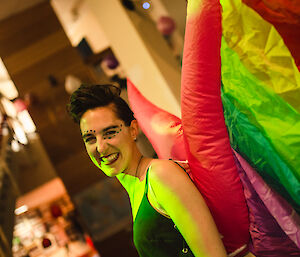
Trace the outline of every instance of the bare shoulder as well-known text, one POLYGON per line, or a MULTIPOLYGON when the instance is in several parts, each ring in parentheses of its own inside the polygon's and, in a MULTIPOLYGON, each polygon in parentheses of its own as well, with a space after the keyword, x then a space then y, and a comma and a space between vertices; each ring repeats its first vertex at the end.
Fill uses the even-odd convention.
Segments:
POLYGON ((172 161, 166 160, 156 160, 151 163, 148 175, 149 182, 157 201, 159 204, 171 218, 176 220, 178 210, 181 208, 180 213, 186 212, 197 213, 201 213, 202 211, 208 209, 206 205, 201 194, 187 174, 180 166, 172 161))
POLYGON ((182 168, 177 164, 174 161, 168 160, 154 159, 156 160, 152 160, 150 167, 149 178, 153 181, 158 181, 164 184, 168 184, 173 183, 177 181, 181 182, 185 180, 190 180, 189 176, 186 173, 183 168, 182 168))

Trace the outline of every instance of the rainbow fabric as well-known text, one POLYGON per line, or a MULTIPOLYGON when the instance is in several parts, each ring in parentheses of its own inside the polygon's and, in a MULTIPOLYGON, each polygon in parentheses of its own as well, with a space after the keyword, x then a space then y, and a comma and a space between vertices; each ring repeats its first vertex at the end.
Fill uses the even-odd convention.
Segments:
POLYGON ((226 122, 230 135, 232 147, 236 150, 256 169, 266 182, 289 202, 299 214, 300 212, 300 115, 300 74, 296 64, 300 64, 300 5, 293 1, 282 1, 278 0, 268 1, 257 1, 221 0, 223 11, 222 17, 223 35, 221 51, 222 61, 222 97, 226 122))
POLYGON ((300 212, 300 114, 299 73, 300 49, 299 8, 295 1, 271 0, 258 1, 222 0, 222 42, 219 46, 220 32, 217 1, 197 0, 190 0, 189 4, 182 75, 182 122, 177 118, 154 106, 143 97, 129 80, 128 83, 129 100, 139 123, 160 157, 165 158, 177 158, 183 160, 187 157, 195 183, 207 201, 220 231, 225 237, 223 241, 230 256, 237 256, 236 247, 247 241, 245 230, 246 222, 238 226, 230 220, 230 215, 236 215, 244 222, 245 213, 242 204, 238 208, 227 210, 228 206, 242 203, 239 186, 236 179, 236 168, 242 182, 249 212, 251 242, 250 249, 257 256, 281 257, 286 256, 300 256, 300 218, 295 211, 300 212), (224 123, 223 115, 227 126, 231 147, 235 150, 233 159, 224 123), (222 61, 220 70, 219 55, 220 46, 222 61), (244 237, 237 238, 235 232, 240 232, 244 237), (219 86, 222 82, 221 95, 219 86), (232 176, 231 183, 227 176, 232 176), (223 110, 220 101, 222 96, 223 110))

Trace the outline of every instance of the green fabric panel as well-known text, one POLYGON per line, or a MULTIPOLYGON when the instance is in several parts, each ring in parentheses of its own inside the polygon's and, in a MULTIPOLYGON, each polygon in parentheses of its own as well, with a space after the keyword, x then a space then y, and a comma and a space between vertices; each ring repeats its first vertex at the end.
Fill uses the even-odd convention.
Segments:
POLYGON ((269 185, 289 202, 300 215, 300 199, 299 194, 300 190, 300 186, 298 181, 290 169, 281 159, 267 139, 264 136, 255 126, 250 123, 247 117, 243 114, 233 105, 232 101, 235 101, 230 96, 225 94, 222 87, 222 98, 224 109, 224 114, 232 148, 238 152, 248 161, 251 166, 255 168, 265 181, 269 185))
POLYGON ((256 126, 272 145, 284 162, 288 164, 298 181, 300 181, 300 115, 296 110, 273 91, 265 87, 262 82, 252 75, 244 66, 235 52, 228 47, 224 39, 222 39, 221 55, 222 57, 222 79, 224 86, 224 93, 230 96, 234 104, 240 111, 246 115, 251 123, 256 126))

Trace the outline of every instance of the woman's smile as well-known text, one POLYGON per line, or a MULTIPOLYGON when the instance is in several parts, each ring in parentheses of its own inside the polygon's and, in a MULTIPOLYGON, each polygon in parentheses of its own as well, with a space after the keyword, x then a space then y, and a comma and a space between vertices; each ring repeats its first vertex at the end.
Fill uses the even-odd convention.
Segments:
POLYGON ((106 165, 111 165, 116 162, 119 158, 120 154, 118 153, 112 153, 114 154, 107 155, 100 158, 100 160, 101 164, 106 165))

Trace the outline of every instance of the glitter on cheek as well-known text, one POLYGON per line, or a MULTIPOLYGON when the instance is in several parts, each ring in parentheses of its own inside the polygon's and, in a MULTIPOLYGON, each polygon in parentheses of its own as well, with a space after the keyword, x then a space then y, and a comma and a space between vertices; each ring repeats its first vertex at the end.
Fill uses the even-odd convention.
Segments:
POLYGON ((117 136, 122 130, 122 123, 118 128, 117 127, 115 131, 110 131, 114 133, 108 136, 105 136, 104 134, 103 139, 111 139, 117 136))
POLYGON ((115 134, 108 136, 104 136, 103 139, 110 139, 114 138, 117 134, 116 132, 115 134))

